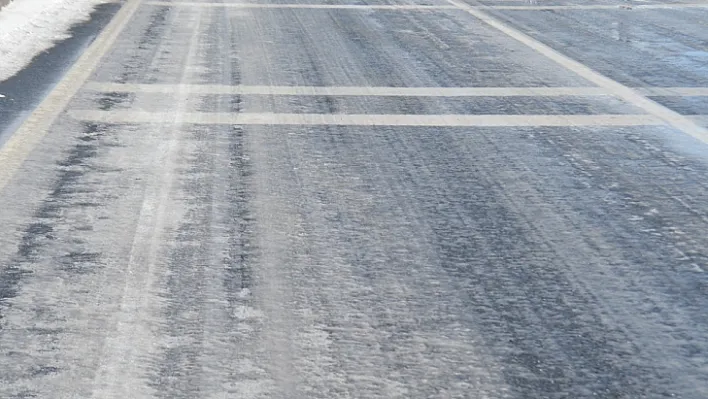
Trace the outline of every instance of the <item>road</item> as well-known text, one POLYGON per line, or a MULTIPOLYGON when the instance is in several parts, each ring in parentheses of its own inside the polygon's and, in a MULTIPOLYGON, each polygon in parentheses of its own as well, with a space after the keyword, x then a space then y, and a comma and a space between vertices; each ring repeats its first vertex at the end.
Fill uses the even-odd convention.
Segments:
POLYGON ((708 136, 708 2, 586 0, 582 1, 456 0, 283 0, 242 3, 127 0, 91 45, 0 149, 0 398, 511 398, 708 398, 708 136))

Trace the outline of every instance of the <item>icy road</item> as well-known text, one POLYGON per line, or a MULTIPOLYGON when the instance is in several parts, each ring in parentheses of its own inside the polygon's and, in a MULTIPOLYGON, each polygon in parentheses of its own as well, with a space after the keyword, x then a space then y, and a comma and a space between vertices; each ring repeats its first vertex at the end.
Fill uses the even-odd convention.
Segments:
POLYGON ((256 0, 250 2, 129 0, 107 6, 95 38, 58 46, 2 84, 0 145, 0 398, 194 399, 472 398, 487 399, 708 398, 708 3, 704 1, 520 0, 256 0), (63 64, 74 59, 34 104, 27 97, 33 85, 63 64))

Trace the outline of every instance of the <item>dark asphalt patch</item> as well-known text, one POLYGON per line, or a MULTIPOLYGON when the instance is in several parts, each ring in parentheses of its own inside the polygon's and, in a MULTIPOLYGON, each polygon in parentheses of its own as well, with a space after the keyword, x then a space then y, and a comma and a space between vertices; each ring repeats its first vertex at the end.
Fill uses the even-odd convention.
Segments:
MULTIPOLYGON (((95 140, 85 141, 87 137, 91 138, 104 133, 105 126, 89 123, 85 123, 75 145, 57 165, 59 169, 54 186, 35 214, 37 222, 29 224, 24 228, 12 263, 0 269, 0 320, 8 300, 16 296, 23 276, 32 273, 31 267, 27 267, 42 258, 42 252, 51 242, 63 238, 59 232, 67 230, 60 227, 63 211, 73 207, 77 201, 83 206, 97 206, 101 204, 88 205, 80 199, 72 198, 77 194, 92 192, 91 184, 85 181, 88 173, 100 171, 91 165, 91 159, 96 157, 102 144, 95 140)), ((68 273, 87 273, 99 266, 100 253, 76 251, 59 258, 57 264, 60 269, 68 273)))

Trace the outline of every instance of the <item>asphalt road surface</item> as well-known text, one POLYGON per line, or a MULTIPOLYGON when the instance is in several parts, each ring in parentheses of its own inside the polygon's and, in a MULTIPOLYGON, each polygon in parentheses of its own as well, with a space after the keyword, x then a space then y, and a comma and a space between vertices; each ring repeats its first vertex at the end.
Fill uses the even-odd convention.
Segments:
POLYGON ((0 398, 13 398, 327 398, 573 398, 708 398, 708 2, 658 2, 489 0, 482 3, 436 0, 285 0, 241 3, 128 0, 39 106, 4 140, 0 159, 0 398))

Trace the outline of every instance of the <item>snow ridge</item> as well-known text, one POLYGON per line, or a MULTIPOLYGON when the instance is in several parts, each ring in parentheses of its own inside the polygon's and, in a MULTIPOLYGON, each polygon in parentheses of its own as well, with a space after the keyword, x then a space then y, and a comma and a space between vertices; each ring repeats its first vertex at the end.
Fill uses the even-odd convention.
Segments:
POLYGON ((29 64, 36 55, 51 48, 55 43, 69 37, 69 29, 76 23, 87 21, 95 6, 108 0, 16 0, 0 10, 0 81, 7 80, 29 64))

